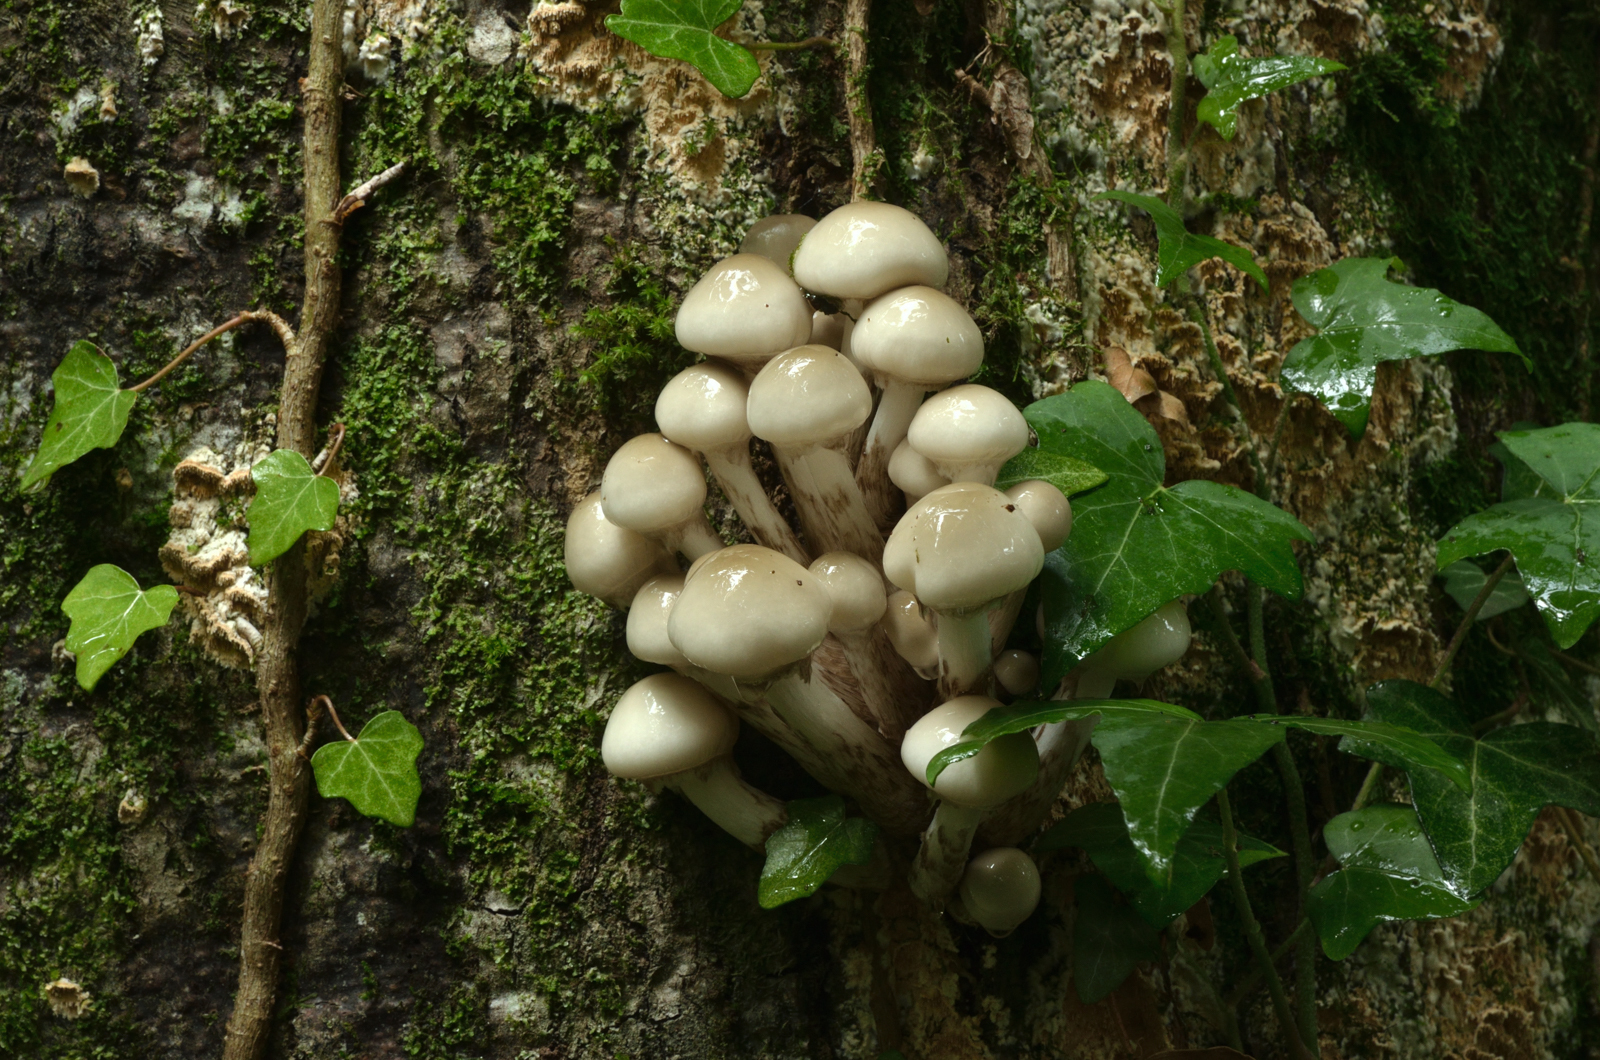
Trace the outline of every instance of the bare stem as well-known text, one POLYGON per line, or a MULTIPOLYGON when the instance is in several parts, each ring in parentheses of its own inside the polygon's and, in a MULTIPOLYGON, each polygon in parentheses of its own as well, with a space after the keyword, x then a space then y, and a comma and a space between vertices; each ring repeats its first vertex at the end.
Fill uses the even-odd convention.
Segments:
POLYGON ((784 52, 804 50, 823 47, 832 47, 837 43, 830 38, 819 36, 813 36, 802 41, 794 42, 776 42, 768 41, 745 44, 743 46, 753 52, 765 51, 784 52))
POLYGON ((1438 690, 1476 617, 1500 581, 1512 565, 1514 557, 1508 552, 1506 557, 1488 578, 1467 609, 1429 683, 1430 688, 1438 690))
POLYGON ((883 158, 877 147, 868 87, 868 49, 871 0, 846 0, 845 15, 846 72, 845 83, 846 106, 853 160, 852 181, 852 201, 868 198, 883 158))
POLYGON ((337 456, 346 435, 346 429, 344 423, 336 423, 331 426, 330 430, 334 432, 334 436, 322 460, 318 473, 320 475, 327 475, 335 465, 337 456))
POLYGON ((332 223, 340 226, 349 216, 364 205, 378 189, 398 178, 404 171, 406 163, 402 161, 390 167, 362 184, 341 199, 333 214, 332 223))
POLYGON ((351 742, 357 742, 344 726, 330 698, 326 696, 320 696, 319 698, 323 703, 332 721, 345 740, 351 742))
POLYGON ((201 347, 213 339, 251 320, 253 315, 244 311, 233 318, 206 333, 183 350, 167 364, 148 379, 129 388, 130 392, 141 392, 158 382, 173 371, 201 347))

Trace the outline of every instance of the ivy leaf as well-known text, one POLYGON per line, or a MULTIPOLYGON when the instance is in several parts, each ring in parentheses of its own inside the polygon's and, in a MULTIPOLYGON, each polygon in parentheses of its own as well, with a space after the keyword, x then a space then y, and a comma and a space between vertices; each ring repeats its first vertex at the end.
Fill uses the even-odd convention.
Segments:
MULTIPOLYGON (((1037 840, 1033 848, 1037 854, 1073 846, 1085 850, 1096 866, 1154 928, 1162 929, 1204 897, 1227 872, 1220 824, 1206 819, 1196 819, 1180 839, 1174 854, 1170 881, 1151 882, 1130 837, 1120 806, 1110 802, 1085 805, 1066 816, 1037 840)), ((1285 855, 1283 851, 1257 839, 1242 835, 1238 836, 1241 867, 1285 855)))
MULTIPOLYGON (((1463 897, 1481 892, 1510 864, 1542 807, 1555 803, 1592 816, 1600 816, 1600 739, 1583 728, 1539 721, 1494 729, 1479 739, 1473 736, 1471 725, 1452 700, 1420 684, 1392 679, 1370 688, 1366 698, 1374 717, 1417 730, 1463 760, 1473 778, 1470 792, 1462 792, 1433 770, 1413 770, 1408 774, 1413 802, 1451 889, 1463 897)), ((1353 752, 1402 769, 1405 765, 1381 748, 1369 746, 1353 752)), ((1341 741, 1342 751, 1352 740, 1341 741)))
POLYGON ((391 710, 376 715, 364 726, 355 740, 339 740, 324 745, 315 752, 311 760, 319 794, 326 798, 343 797, 360 813, 403 827, 412 826, 422 787, 415 762, 424 744, 419 731, 400 712, 391 710))
POLYGON ((142 592, 132 575, 111 564, 101 564, 92 568, 68 594, 60 608, 71 620, 64 646, 76 655, 76 676, 81 688, 92 690, 102 675, 128 651, 141 633, 165 625, 178 599, 177 589, 169 585, 158 585, 142 592))
POLYGON ((1078 995, 1083 1004, 1094 1004, 1110 994, 1141 964, 1159 959, 1160 947, 1157 932, 1132 906, 1120 900, 1115 890, 1099 875, 1084 875, 1074 881, 1075 916, 1073 931, 1073 978, 1078 995))
POLYGON ((1308 894, 1308 914, 1330 959, 1341 960, 1349 955, 1379 923, 1398 920, 1435 919, 1461 915, 1479 903, 1453 890, 1429 844, 1416 811, 1407 806, 1379 805, 1339 815, 1328 822, 1324 830, 1325 843, 1342 868, 1319 881, 1308 894))
POLYGON ((1357 440, 1365 431, 1378 364, 1467 348, 1516 354, 1531 366, 1514 341, 1481 311, 1463 306, 1434 289, 1411 287, 1387 280, 1388 269, 1401 266, 1398 259, 1348 258, 1294 282, 1291 299, 1299 313, 1320 332, 1294 345, 1283 363, 1281 378, 1286 387, 1316 396, 1357 440))
POLYGON ((248 546, 252 565, 264 565, 285 552, 308 530, 326 531, 332 528, 337 514, 339 491, 337 484, 327 477, 317 475, 303 456, 292 450, 276 450, 253 466, 251 474, 256 486, 256 494, 250 506, 248 546))
POLYGON ((97 448, 108 448, 116 444, 124 429, 138 393, 120 388, 117 370, 113 362, 88 341, 79 340, 51 375, 55 396, 54 407, 42 434, 39 448, 22 479, 20 487, 24 491, 45 484, 53 472, 97 448))
POLYGON ((1286 512, 1235 487, 1195 479, 1164 488, 1165 458, 1156 430, 1109 384, 1086 380, 1066 392, 1030 405, 1024 414, 1040 439, 1039 448, 1084 460, 1108 474, 1107 483, 1073 500, 1073 532, 1061 549, 1047 556, 1041 586, 1045 626, 1042 688, 1053 689, 1076 662, 1176 597, 1207 591, 1221 573, 1236 569, 1290 600, 1300 597, 1303 580, 1290 542, 1312 540, 1312 533, 1286 512))
POLYGON ((1512 456, 1539 478, 1542 486, 1534 495, 1503 502, 1467 518, 1447 533, 1439 544, 1437 562, 1442 568, 1465 558, 1504 549, 1513 555, 1524 586, 1543 616, 1557 645, 1564 649, 1574 644, 1600 613, 1600 505, 1600 424, 1572 423, 1540 430, 1501 432, 1501 441, 1512 456))
MULTIPOLYGON (((1475 564, 1462 558, 1440 569, 1439 573, 1445 580, 1444 590, 1464 612, 1481 591, 1487 579, 1487 574, 1475 564)), ((1530 598, 1517 572, 1512 570, 1506 573, 1496 585, 1476 615, 1476 621, 1482 621, 1526 604, 1530 598)))
POLYGON ((1255 279, 1264 292, 1269 288, 1265 273, 1246 249, 1213 237, 1195 234, 1188 231, 1180 214, 1159 198, 1123 191, 1107 191, 1096 196, 1097 199, 1110 199, 1140 208, 1150 214, 1156 226, 1158 238, 1158 268, 1156 283, 1158 287, 1164 287, 1189 269, 1208 259, 1217 258, 1226 261, 1255 279))
POLYGON ((1360 721, 1304 716, 1251 715, 1239 719, 1296 728, 1321 735, 1333 735, 1353 738, 1352 748, 1380 747, 1385 752, 1387 761, 1404 763, 1405 767, 1418 767, 1436 770, 1444 774, 1462 791, 1470 790, 1471 778, 1464 763, 1432 740, 1408 728, 1371 720, 1360 721))
POLYGON ((1254 57, 1238 55, 1238 38, 1228 35, 1218 39, 1207 52, 1193 57, 1193 71, 1208 91, 1198 104, 1197 118, 1212 125, 1225 139, 1232 140, 1236 132, 1237 108, 1242 103, 1321 75, 1346 69, 1344 65, 1335 61, 1317 58, 1292 56, 1254 57))
POLYGON ((844 800, 835 794, 823 797, 790 801, 788 805, 788 822, 769 836, 766 842, 766 860, 758 886, 758 900, 762 908, 770 909, 814 893, 843 865, 865 865, 872 859, 879 826, 864 818, 847 816, 844 800))
POLYGON ((740 10, 742 0, 622 0, 621 13, 608 16, 604 23, 612 32, 639 45, 653 55, 687 62, 701 72, 713 86, 731 99, 747 95, 760 73, 758 62, 749 50, 715 35, 714 30, 740 10))
POLYGON ((1107 480, 1106 474, 1089 464, 1058 452, 1028 447, 1009 460, 999 471, 994 488, 1004 491, 1024 481, 1043 480, 1053 485, 1067 497, 1094 488, 1107 480))

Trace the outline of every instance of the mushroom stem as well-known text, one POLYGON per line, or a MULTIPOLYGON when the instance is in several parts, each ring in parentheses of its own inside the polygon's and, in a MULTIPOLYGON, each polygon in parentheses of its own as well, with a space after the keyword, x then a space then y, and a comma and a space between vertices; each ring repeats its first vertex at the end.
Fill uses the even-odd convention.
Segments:
POLYGON ((885 383, 880 400, 865 441, 856 473, 856 479, 876 526, 886 530, 893 527, 896 504, 895 489, 888 476, 889 461, 896 448, 904 440, 910 424, 927 390, 919 384, 907 383, 889 377, 881 377, 885 383))
POLYGON ((1006 597, 999 607, 988 614, 992 638, 992 652, 996 657, 1003 650, 1019 615, 1027 594, 1027 588, 1015 591, 1006 597))
POLYGON ((702 556, 722 549, 726 545, 712 528, 705 514, 701 512, 684 523, 647 536, 655 536, 669 552, 681 553, 692 562, 702 556))
POLYGON ((981 841, 987 846, 1013 846, 1021 843, 1035 833, 1050 811, 1088 742, 1098 718, 1091 718, 1059 722, 1044 726, 1037 738, 1040 759, 1038 778, 1026 791, 999 807, 983 824, 981 841))
POLYGON ((932 819, 923 832, 918 852, 910 868, 908 880, 912 892, 926 902, 939 904, 956 888, 965 869, 971 844, 983 815, 983 810, 955 805, 948 800, 941 800, 932 819))
POLYGON ((931 698, 927 686, 896 651, 880 625, 875 624, 867 629, 837 636, 850 669, 876 722, 881 735, 892 744, 898 744, 905 731, 919 717, 931 698))
POLYGON ((809 542, 818 553, 839 550, 852 552, 874 563, 882 559, 883 537, 869 513, 846 456, 836 449, 821 446, 800 450, 775 447, 780 465, 789 484, 809 542))
POLYGON ((992 636, 988 606, 961 612, 936 612, 939 660, 939 687, 941 699, 948 700, 973 691, 982 691, 981 686, 992 667, 992 636))
POLYGON ((780 552, 804 566, 811 560, 792 529, 778 512, 753 470, 747 446, 736 446, 716 451, 707 451, 704 455, 714 477, 758 543, 780 552))
POLYGON ((672 775, 664 780, 664 785, 677 791, 697 807, 714 823, 738 840, 758 852, 762 851, 767 837, 787 822, 787 811, 784 803, 746 783, 741 777, 730 756, 722 756, 696 769, 672 775))

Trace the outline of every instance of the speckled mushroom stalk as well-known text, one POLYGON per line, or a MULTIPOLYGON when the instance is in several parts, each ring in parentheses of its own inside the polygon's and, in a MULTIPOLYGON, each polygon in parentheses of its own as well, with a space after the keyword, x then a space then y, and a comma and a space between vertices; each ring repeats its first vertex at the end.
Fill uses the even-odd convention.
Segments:
POLYGON ((838 640, 880 734, 893 744, 898 744, 908 726, 916 720, 925 705, 923 687, 905 660, 897 654, 880 624, 887 611, 887 593, 879 569, 851 552, 832 552, 818 558, 809 569, 827 591, 833 604, 829 633, 838 640))

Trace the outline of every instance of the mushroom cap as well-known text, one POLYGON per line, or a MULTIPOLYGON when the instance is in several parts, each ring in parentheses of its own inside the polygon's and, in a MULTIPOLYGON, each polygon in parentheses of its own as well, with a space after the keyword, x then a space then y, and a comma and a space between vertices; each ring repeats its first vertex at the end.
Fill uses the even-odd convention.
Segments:
POLYGON ((668 618, 668 636, 692 664, 713 672, 749 680, 762 680, 807 657, 825 639, 833 606, 827 591, 812 573, 779 552, 756 545, 734 545, 711 554, 692 570, 668 618))
MULTIPOLYGON (((1039 764, 1037 747, 1030 733, 1015 733, 995 738, 974 756, 945 768, 932 790, 955 805, 979 809, 992 808, 1027 789, 1037 777, 1039 764)), ((902 761, 915 778, 926 785, 926 768, 934 754, 961 740, 964 728, 1001 704, 988 696, 969 695, 957 697, 928 712, 906 731, 901 747, 902 761)))
POLYGON ((889 480, 907 495, 909 501, 913 503, 934 490, 950 483, 949 479, 942 475, 929 459, 912 448, 908 441, 902 440, 891 456, 888 467, 889 480))
POLYGON ((1191 629, 1185 606, 1181 600, 1174 600, 1162 606, 1138 623, 1114 637, 1089 660, 1094 668, 1112 673, 1119 679, 1142 681, 1152 673, 1180 659, 1188 649, 1191 637, 1191 629))
POLYGON ((671 558, 660 544, 634 531, 617 526, 604 517, 599 490, 595 491, 573 509, 567 523, 564 544, 564 560, 569 579, 577 590, 597 597, 619 608, 628 608, 639 587, 653 575, 671 567, 671 558))
MULTIPOLYGON (((1021 696, 1032 691, 1037 687, 1041 674, 1040 660, 1031 653, 1017 649, 1009 649, 1000 653, 995 659, 993 666, 995 676, 1006 692, 1014 696, 1021 696)), ((634 612, 630 612, 629 624, 631 649, 631 634, 634 612)), ((639 606, 637 601, 633 607, 636 612, 639 606)))
POLYGON ((805 345, 789 350, 768 362, 750 384, 747 414, 752 433, 776 446, 800 448, 824 444, 855 430, 872 412, 871 393, 857 368, 839 352, 821 345, 805 345))
POLYGON ((961 880, 959 893, 966 911, 982 926, 996 936, 1008 934, 1026 920, 1037 906, 1041 893, 1041 881, 1037 866, 1028 854, 1014 846, 985 850, 970 861, 961 880))
POLYGON ((687 772, 730 752, 738 734, 738 719, 702 686, 678 674, 666 673, 649 676, 631 686, 620 698, 608 719, 601 746, 602 759, 610 774, 627 779, 643 780, 687 772))
POLYGON ((914 286, 894 290, 875 299, 863 309, 851 338, 852 350, 858 359, 878 373, 933 389, 969 377, 982 365, 984 354, 982 334, 966 310, 950 297, 928 286, 914 286))
POLYGON ((848 204, 828 213, 807 233, 792 258, 795 280, 807 290, 839 298, 872 299, 887 291, 912 284, 942 286, 948 277, 948 261, 943 247, 928 227, 912 213, 892 204, 862 200, 848 204))
POLYGON ((1041 480, 1028 480, 1015 485, 1005 491, 1006 495, 1029 520, 1040 537, 1042 546, 1047 553, 1052 552, 1063 545, 1071 532, 1072 513, 1069 501, 1063 493, 1051 483, 1041 480))
POLYGON ((600 494, 605 517, 616 525, 641 533, 662 531, 682 524, 702 511, 707 490, 703 471, 697 458, 688 450, 667 440, 663 435, 652 433, 634 437, 620 447, 607 464, 602 480, 600 494))
POLYGON ((809 341, 812 310, 801 290, 782 267, 759 254, 736 254, 717 263, 690 289, 678 311, 675 328, 678 343, 690 350, 743 363, 760 363, 776 353, 809 341))
POLYGON ((809 569, 828 593, 832 603, 832 615, 828 630, 837 635, 855 633, 869 628, 883 618, 887 607, 887 596, 881 575, 876 566, 857 555, 846 551, 835 551, 823 555, 814 561, 809 569))
POLYGON ((938 665, 937 633, 935 627, 923 614, 920 603, 913 594, 904 590, 898 590, 888 596, 885 615, 881 621, 885 631, 897 653, 917 670, 933 671, 938 665))
POLYGON ((633 599, 626 623, 626 641, 629 652, 642 661, 677 668, 687 665, 687 660, 670 641, 667 632, 668 617, 686 581, 682 574, 665 574, 652 577, 639 588, 633 599))
POLYGON ((739 254, 752 254, 764 257, 775 263, 787 273, 793 253, 803 238, 817 223, 815 219, 803 214, 782 214, 765 217, 755 222, 747 232, 738 248, 739 254))
POLYGON ((703 452, 745 445, 751 436, 746 414, 748 386, 742 373, 728 364, 716 361, 707 361, 684 369, 664 386, 655 405, 656 422, 663 436, 680 446, 703 452))
POLYGON ((973 383, 949 388, 933 395, 919 407, 908 428, 907 441, 947 476, 972 464, 1002 464, 1028 446, 1030 430, 1022 414, 1008 398, 990 388, 973 383))
POLYGON ((932 491, 910 508, 897 524, 884 548, 883 570, 891 583, 914 594, 926 606, 942 613, 976 609, 1027 586, 1043 569, 1044 553, 1039 536, 1025 516, 1000 491, 975 483, 959 482, 932 491))

